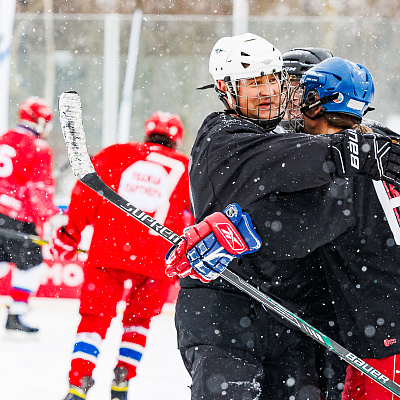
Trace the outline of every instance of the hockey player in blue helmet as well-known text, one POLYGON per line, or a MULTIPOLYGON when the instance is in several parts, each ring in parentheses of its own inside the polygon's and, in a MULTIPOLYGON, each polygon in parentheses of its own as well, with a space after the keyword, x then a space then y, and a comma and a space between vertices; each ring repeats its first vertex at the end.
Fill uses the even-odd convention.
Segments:
MULTIPOLYGON (((302 63, 296 70, 292 67, 291 74, 291 84, 296 77, 293 73, 297 72, 298 79, 290 103, 294 105, 290 115, 290 125, 298 131, 304 131, 304 122, 306 126, 305 132, 314 134, 327 133, 353 127, 360 123, 363 113, 369 109, 369 104, 373 101, 374 86, 371 74, 365 67, 341 58, 332 56, 311 66, 300 75, 301 70, 310 64, 302 63), (305 115, 301 114, 299 104, 305 115), (332 121, 332 127, 328 121, 332 121)), ((320 387, 326 398, 340 398, 346 374, 346 364, 330 352, 316 345, 316 364, 320 381, 320 387)), ((341 342, 337 319, 331 296, 326 288, 327 284, 321 277, 322 284, 318 288, 314 288, 315 304, 310 305, 314 325, 335 340, 341 342)), ((300 261, 305 264, 317 264, 313 270, 320 271, 319 250, 300 261)))
POLYGON ((366 112, 370 110, 369 105, 372 101, 374 96, 374 85, 371 73, 363 66, 338 57, 334 57, 324 61, 312 68, 304 74, 300 82, 299 91, 299 102, 300 110, 304 117, 304 127, 307 133, 314 134, 321 133, 321 124, 328 126, 334 126, 341 129, 352 127, 353 124, 359 124, 366 112), (321 119, 318 124, 311 122, 321 119))
MULTIPOLYGON (((312 70, 307 71, 307 76, 303 79, 301 89, 299 85, 294 93, 290 97, 299 96, 301 90, 302 104, 302 110, 303 114, 310 119, 316 119, 326 113, 327 120, 335 120, 335 124, 338 124, 338 116, 332 113, 342 113, 340 119, 343 120, 343 114, 353 115, 353 121, 362 121, 364 128, 367 127, 382 134, 395 137, 399 142, 399 134, 388 128, 379 122, 363 117, 367 112, 375 110, 367 104, 372 101, 374 94, 374 86, 371 74, 365 67, 359 64, 355 64, 348 60, 345 60, 335 56, 333 60, 329 61, 317 66, 312 67, 312 70), (314 112, 307 112, 311 107, 312 99, 314 94, 313 90, 317 91, 322 105, 321 109, 317 115, 313 116, 314 112), (329 95, 333 95, 332 91, 339 92, 338 98, 330 102, 329 95), (324 80, 325 74, 328 78, 328 83, 322 83, 320 79, 324 80), (357 110, 357 105, 362 108, 362 110, 357 110)), ((303 120, 297 121, 296 118, 291 118, 291 126, 296 128, 299 132, 303 130, 303 120)), ((342 122, 340 127, 345 128, 349 126, 347 122, 342 122)), ((291 98, 289 102, 293 102, 291 98)))
MULTIPOLYGON (((373 109, 367 105, 373 100, 374 88, 371 73, 363 66, 338 57, 333 57, 323 61, 310 69, 303 75, 299 85, 292 89, 290 103, 292 107, 289 116, 289 121, 291 128, 299 132, 303 131, 304 123, 304 114, 312 120, 320 118, 326 111, 331 112, 344 112, 348 115, 347 104, 353 117, 361 121, 363 114, 373 109), (314 116, 315 109, 311 112, 307 112, 308 109, 313 108, 319 104, 322 106, 314 116), (313 99, 317 96, 321 103, 313 105, 313 99), (347 112, 342 110, 346 107, 347 112), (351 98, 352 102, 348 103, 351 98)), ((329 120, 335 117, 329 116, 329 120)), ((343 128, 348 127, 346 124, 343 128)))
MULTIPOLYGON (((396 260, 400 257, 400 230, 398 220, 398 208, 395 203, 400 197, 400 193, 391 185, 384 181, 375 181, 358 175, 345 182, 353 190, 352 205, 354 209, 354 228, 347 231, 338 237, 331 243, 317 249, 326 278, 337 316, 337 322, 343 345, 379 371, 383 371, 397 381, 400 359, 396 357, 400 352, 400 341, 391 339, 400 337, 400 327, 393 321, 399 321, 400 315, 397 305, 400 300, 397 288, 400 276, 396 260)), ((326 60, 307 71, 300 82, 299 105, 304 118, 304 132, 315 135, 323 134, 333 138, 333 142, 343 129, 350 129, 354 134, 354 140, 345 145, 352 150, 351 166, 360 166, 358 156, 367 150, 357 142, 356 137, 360 131, 372 138, 377 138, 388 134, 388 130, 381 129, 378 123, 366 125, 362 122, 364 114, 370 110, 369 104, 374 97, 374 83, 370 72, 363 66, 341 58, 335 57, 326 60)), ((391 399, 393 395, 353 367, 348 366, 341 400, 361 399, 365 400, 384 399, 391 399)), ((374 153, 383 155, 389 144, 375 146, 374 153)))

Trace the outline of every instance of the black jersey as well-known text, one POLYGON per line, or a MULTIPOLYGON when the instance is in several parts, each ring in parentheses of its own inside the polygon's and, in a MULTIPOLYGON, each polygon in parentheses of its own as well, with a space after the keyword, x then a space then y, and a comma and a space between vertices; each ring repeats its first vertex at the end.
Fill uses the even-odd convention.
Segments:
MULTIPOLYGON (((349 180, 336 179, 329 165, 332 158, 329 138, 286 132, 282 129, 268 132, 252 122, 224 113, 213 113, 208 116, 200 129, 191 153, 190 181, 192 208, 197 223, 215 211, 221 211, 230 203, 238 203, 250 216, 263 244, 260 250, 231 262, 229 268, 236 273, 296 312, 306 304, 300 305, 303 294, 308 292, 313 280, 311 271, 299 267, 298 259, 306 256, 318 247, 331 241, 353 225, 353 204, 349 195, 351 191, 349 180)), ((186 278, 181 280, 181 286, 188 287, 205 285, 198 281, 186 278)), ((220 278, 206 285, 235 289, 220 278)))
MULTIPOLYGON (((398 189, 384 182, 374 181, 367 177, 355 176, 353 180, 354 227, 336 239, 330 244, 320 248, 324 261, 325 272, 335 305, 338 320, 346 348, 364 358, 381 358, 400 353, 400 270, 399 266, 400 254, 400 194, 398 189)), ((377 123, 371 124, 367 123, 375 132, 396 137, 397 134, 387 129, 381 129, 377 123)))

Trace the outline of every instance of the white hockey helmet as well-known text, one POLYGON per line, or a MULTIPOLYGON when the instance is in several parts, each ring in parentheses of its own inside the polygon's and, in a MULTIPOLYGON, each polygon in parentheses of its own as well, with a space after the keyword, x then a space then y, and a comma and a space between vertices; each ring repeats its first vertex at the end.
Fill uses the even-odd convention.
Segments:
MULTIPOLYGON (((288 98, 287 90, 289 83, 287 74, 283 67, 283 60, 280 51, 265 39, 252 33, 245 34, 219 39, 212 49, 209 62, 209 70, 214 80, 214 87, 226 108, 232 110, 238 115, 259 125, 266 130, 273 130, 279 123, 285 114, 288 98), (273 75, 273 81, 279 83, 279 92, 272 95, 274 99, 270 106, 269 116, 255 103, 254 99, 262 97, 261 91, 272 93, 269 75, 273 75), (239 96, 238 88, 247 79, 254 79, 266 76, 268 82, 258 85, 258 96, 249 97, 246 91, 239 96), (221 80, 225 81, 226 91, 220 89, 218 83, 221 80), (249 99, 253 99, 253 104, 249 104, 249 99), (269 86, 267 90, 264 89, 269 86)), ((202 88, 209 88, 209 84, 202 88)))
POLYGON ((218 40, 211 52, 209 63, 209 71, 215 81, 226 79, 232 81, 257 77, 274 73, 281 72, 283 68, 283 62, 281 52, 269 42, 261 37, 251 33, 244 34, 230 37, 224 37, 218 40))

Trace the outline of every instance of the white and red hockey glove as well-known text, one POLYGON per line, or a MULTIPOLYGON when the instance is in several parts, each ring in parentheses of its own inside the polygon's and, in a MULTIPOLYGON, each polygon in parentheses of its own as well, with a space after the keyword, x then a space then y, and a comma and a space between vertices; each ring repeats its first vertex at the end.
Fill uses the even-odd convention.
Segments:
POLYGON ((254 228, 251 220, 248 214, 243 213, 239 205, 233 203, 228 206, 221 212, 213 213, 198 224, 186 229, 181 242, 177 247, 172 247, 166 255, 166 274, 171 277, 175 275, 182 277, 190 276, 192 278, 207 282, 217 278, 226 268, 229 263, 235 258, 240 258, 241 255, 257 251, 261 246, 261 240, 254 228))
POLYGON ((50 242, 50 251, 53 256, 58 255, 60 259, 65 260, 71 260, 75 255, 77 251, 80 240, 80 234, 73 230, 67 229, 67 226, 62 226, 57 230, 56 235, 50 242))

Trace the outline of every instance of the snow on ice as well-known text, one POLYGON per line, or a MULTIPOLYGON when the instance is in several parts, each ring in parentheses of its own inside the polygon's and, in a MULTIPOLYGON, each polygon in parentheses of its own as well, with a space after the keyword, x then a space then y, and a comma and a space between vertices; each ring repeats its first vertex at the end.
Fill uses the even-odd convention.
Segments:
MULTIPOLYGON (((79 300, 65 299, 60 300, 36 298, 31 299, 31 310, 26 319, 31 325, 39 327, 40 331, 35 337, 16 332, 6 332, 4 328, 7 314, 6 306, 9 298, 0 296, 0 399, 27 400, 63 400, 68 390, 68 374, 76 331, 80 318, 78 312, 79 300)), ((166 304, 161 315, 153 318, 146 348, 138 374, 130 383, 128 399, 141 400, 190 400, 190 378, 184 367, 176 346, 176 334, 173 321, 174 305, 166 304)), ((101 348, 97 367, 94 374, 95 385, 88 393, 87 400, 109 400, 112 373, 118 351, 119 339, 122 333, 121 312, 113 321, 101 348)))

